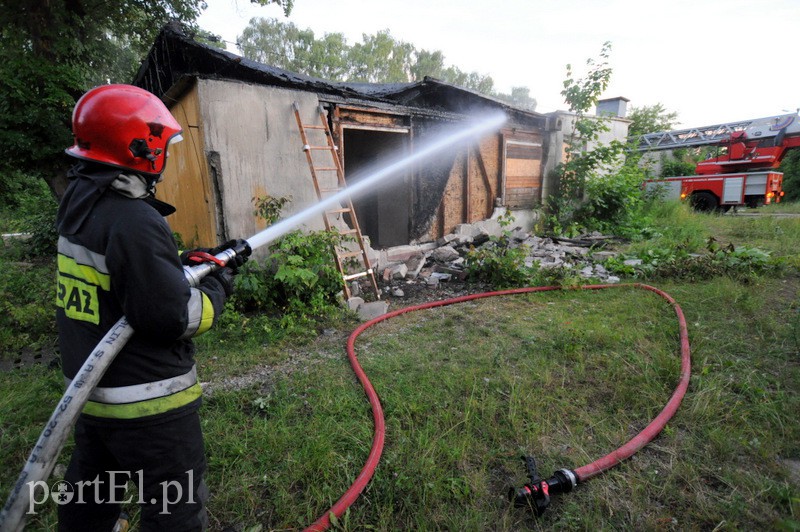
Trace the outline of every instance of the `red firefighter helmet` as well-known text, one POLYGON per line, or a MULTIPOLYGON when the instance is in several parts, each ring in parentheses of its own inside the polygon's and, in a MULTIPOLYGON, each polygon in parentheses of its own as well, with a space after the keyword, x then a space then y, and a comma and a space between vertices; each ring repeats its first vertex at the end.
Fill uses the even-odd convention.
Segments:
POLYGON ((117 84, 101 86, 91 90, 81 97, 74 108, 72 119, 74 145, 66 150, 67 154, 80 159, 89 160, 153 175, 160 175, 165 168, 167 147, 171 141, 176 141, 182 131, 181 127, 160 99, 148 91, 134 86, 117 84))

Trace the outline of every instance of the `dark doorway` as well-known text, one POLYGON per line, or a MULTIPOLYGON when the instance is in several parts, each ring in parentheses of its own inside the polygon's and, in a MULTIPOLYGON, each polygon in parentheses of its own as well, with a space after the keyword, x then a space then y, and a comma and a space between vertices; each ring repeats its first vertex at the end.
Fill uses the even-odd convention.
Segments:
MULTIPOLYGON (((410 172, 406 169, 400 175, 389 177, 383 183, 353 199, 354 206, 362 234, 369 236, 372 248, 385 248, 409 243, 410 203, 410 172)), ((355 184, 361 178, 370 176, 408 153, 408 133, 404 131, 394 132, 345 128, 344 133, 344 160, 345 178, 348 185, 355 184)))

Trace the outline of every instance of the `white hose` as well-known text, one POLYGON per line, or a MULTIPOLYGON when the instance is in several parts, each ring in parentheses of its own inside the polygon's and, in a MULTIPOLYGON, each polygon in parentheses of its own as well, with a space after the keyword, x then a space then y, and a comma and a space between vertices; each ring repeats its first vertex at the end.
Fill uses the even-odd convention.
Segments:
POLYGON ((90 395, 115 357, 133 334, 133 329, 123 316, 109 331, 90 354, 68 387, 49 419, 15 484, 0 514, 0 532, 16 532, 22 530, 24 526, 25 513, 29 507, 32 488, 35 482, 47 480, 54 467, 58 456, 78 416, 87 402, 90 395))
MULTIPOLYGON (((69 435, 70 431, 90 396, 111 363, 134 333, 133 328, 123 315, 108 332, 89 355, 66 390, 49 419, 18 478, 0 513, 0 532, 16 532, 23 530, 26 512, 29 511, 33 489, 37 482, 45 481, 52 472, 59 454, 69 435)), ((206 263, 196 266, 184 268, 185 277, 191 286, 197 286, 202 278, 215 269, 216 265, 206 263)), ((215 256, 225 264, 236 254, 231 250, 226 250, 215 256)))

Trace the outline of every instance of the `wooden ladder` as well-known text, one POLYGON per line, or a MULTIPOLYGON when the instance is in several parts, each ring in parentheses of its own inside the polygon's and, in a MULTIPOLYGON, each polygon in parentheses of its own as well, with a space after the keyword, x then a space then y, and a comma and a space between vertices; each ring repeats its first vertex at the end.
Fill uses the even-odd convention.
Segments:
MULTIPOLYGON (((337 153, 338 149, 334 143, 325 112, 322 105, 318 105, 318 111, 321 125, 307 125, 302 122, 298 103, 294 102, 293 107, 304 150, 311 173, 315 191, 319 200, 323 200, 323 195, 337 193, 345 189, 346 185, 343 168, 337 153), (319 183, 318 172, 336 172, 337 178, 337 186, 333 188, 321 188, 319 183), (330 154, 332 162, 325 166, 316 165, 312 153, 313 151, 326 151, 330 154), (326 145, 311 145, 308 138, 307 131, 322 131, 326 138, 326 145)), ((355 251, 344 250, 334 246, 334 254, 337 268, 342 276, 346 299, 350 299, 351 295, 349 281, 369 276, 376 298, 380 300, 380 292, 374 272, 367 254, 363 236, 358 223, 352 201, 348 195, 344 197, 341 208, 328 210, 323 213, 324 224, 327 231, 332 231, 331 218, 345 214, 349 216, 351 228, 339 234, 354 236, 359 246, 359 250, 355 251), (365 270, 354 273, 348 274, 345 267, 345 260, 360 258, 365 270)))

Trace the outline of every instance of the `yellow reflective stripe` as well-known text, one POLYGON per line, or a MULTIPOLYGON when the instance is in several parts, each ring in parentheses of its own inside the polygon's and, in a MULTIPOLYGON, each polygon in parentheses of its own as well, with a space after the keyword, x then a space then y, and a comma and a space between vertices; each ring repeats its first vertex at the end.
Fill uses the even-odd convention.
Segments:
POLYGON ((104 290, 109 291, 111 282, 110 275, 101 272, 91 266, 79 264, 74 259, 58 253, 58 270, 62 273, 85 281, 100 287, 104 290))
POLYGON ((164 413, 186 405, 199 398, 202 394, 202 389, 199 383, 195 383, 194 385, 184 390, 171 395, 138 402, 122 404, 107 404, 89 401, 83 409, 83 413, 97 417, 120 419, 132 419, 164 413))
POLYGON ((63 276, 59 273, 57 276, 57 286, 56 303, 57 307, 63 308, 66 316, 72 319, 90 322, 96 325, 99 324, 100 318, 98 291, 98 287, 92 284, 87 283, 81 280, 63 276))
POLYGON ((209 297, 205 293, 201 292, 202 296, 202 312, 199 326, 195 335, 202 334, 210 329, 213 323, 214 315, 214 309, 209 297))

